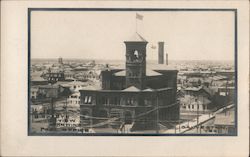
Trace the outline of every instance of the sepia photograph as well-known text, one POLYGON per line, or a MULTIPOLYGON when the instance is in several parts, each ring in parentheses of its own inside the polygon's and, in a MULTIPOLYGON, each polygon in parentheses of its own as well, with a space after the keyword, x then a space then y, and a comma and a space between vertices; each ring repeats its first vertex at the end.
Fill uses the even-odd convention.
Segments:
POLYGON ((207 0, 203 1, 191 0, 176 0, 138 0, 134 1, 106 0, 54 0, 50 1, 38 0, 12 1, 4 0, 1 2, 1 47, 0 142, 0 156, 62 156, 67 157, 72 156, 126 156, 147 157, 151 156, 182 157, 245 157, 249 155, 249 63, 249 0, 207 0))
POLYGON ((237 136, 237 16, 236 9, 198 9, 126 8, 28 8, 28 15, 28 111, 28 136, 35 136, 51 135, 74 136, 110 136, 193 136, 237 136))

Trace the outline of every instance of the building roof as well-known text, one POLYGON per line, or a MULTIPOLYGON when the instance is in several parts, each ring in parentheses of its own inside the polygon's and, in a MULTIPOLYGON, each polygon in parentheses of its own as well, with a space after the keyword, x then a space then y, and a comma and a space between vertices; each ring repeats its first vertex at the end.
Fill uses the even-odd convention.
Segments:
POLYGON ((217 125, 232 125, 230 126, 234 125, 234 114, 226 115, 222 114, 218 114, 215 116, 215 120, 214 124, 217 125))
POLYGON ((148 67, 149 65, 149 69, 156 70, 167 70, 172 71, 173 70, 177 70, 175 67, 164 64, 147 64, 148 67))
POLYGON ((146 88, 148 89, 144 89, 143 91, 154 91, 150 88, 146 88))
POLYGON ((140 89, 139 89, 134 86, 131 86, 127 88, 122 91, 126 91, 135 92, 140 91, 140 89))
POLYGON ((76 81, 69 81, 71 82, 65 81, 59 81, 54 84, 55 85, 59 85, 67 87, 67 86, 78 85, 85 85, 86 87, 86 82, 76 81))
POLYGON ((222 87, 216 87, 219 89, 234 89, 236 88, 231 86, 225 87, 226 86, 222 87))
POLYGON ((217 76, 213 76, 212 79, 212 80, 216 81, 220 80, 224 80, 228 77, 224 76, 218 75, 217 76))
POLYGON ((51 89, 55 89, 59 88, 59 85, 39 85, 39 88, 44 88, 51 89))
POLYGON ((37 72, 34 72, 32 73, 31 74, 31 81, 48 81, 41 77, 42 73, 37 72))
POLYGON ((132 42, 147 42, 140 34, 136 32, 136 33, 133 34, 129 39, 130 40, 126 40, 129 42, 131 41, 132 42))
MULTIPOLYGON (((162 74, 152 70, 148 69, 146 69, 146 76, 158 76, 162 75, 162 74)), ((118 76, 126 76, 126 70, 122 70, 122 71, 117 72, 113 75, 118 76)))
POLYGON ((80 90, 94 90, 94 91, 98 90, 102 90, 101 87, 102 86, 96 85, 89 85, 84 87, 80 90))
POLYGON ((192 78, 190 78, 189 77, 188 82, 193 83, 199 83, 197 82, 201 81, 201 79, 196 77, 192 78))
POLYGON ((32 76, 31 81, 48 81, 43 78, 39 76, 35 77, 33 77, 32 76))
POLYGON ((203 104, 207 105, 211 103, 211 102, 208 98, 204 97, 199 97, 197 98, 192 96, 186 95, 185 96, 180 98, 181 103, 194 105, 199 104, 203 104))
POLYGON ((215 72, 220 73, 234 73, 236 71, 232 70, 218 70, 215 72))
POLYGON ((210 94, 210 96, 213 96, 217 91, 218 93, 218 87, 212 87, 206 88, 208 87, 203 86, 203 88, 206 92, 210 94))
POLYGON ((198 87, 188 87, 183 90, 187 91, 198 91, 202 89, 202 87, 200 86, 198 87))
MULTIPOLYGON (((147 69, 154 70, 154 71, 157 70, 163 70, 172 71, 176 71, 177 69, 176 67, 168 65, 162 64, 156 64, 148 62, 147 63, 147 69)), ((119 69, 123 70, 126 69, 126 65, 124 64, 120 64, 118 65, 117 65, 113 66, 115 65, 110 65, 110 68, 113 69, 119 69)))

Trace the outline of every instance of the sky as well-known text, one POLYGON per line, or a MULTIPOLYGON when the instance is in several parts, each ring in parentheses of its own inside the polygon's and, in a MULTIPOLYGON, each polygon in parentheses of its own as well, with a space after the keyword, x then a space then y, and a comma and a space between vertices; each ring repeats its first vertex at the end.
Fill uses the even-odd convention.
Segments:
POLYGON ((158 59, 158 49, 151 49, 152 45, 157 46, 159 41, 164 41, 165 52, 167 52, 170 60, 234 60, 234 17, 233 12, 220 12, 216 11, 204 12, 194 11, 196 12, 186 11, 178 12, 174 11, 162 12, 148 12, 138 11, 138 13, 143 16, 143 20, 136 20, 136 12, 119 12, 121 11, 112 12, 92 11, 94 12, 78 11, 33 11, 31 15, 31 58, 59 58, 57 57, 67 58, 90 59, 125 60, 125 46, 124 41, 128 40, 136 31, 136 21, 137 23, 137 32, 148 41, 147 50, 147 59, 154 60, 158 59))

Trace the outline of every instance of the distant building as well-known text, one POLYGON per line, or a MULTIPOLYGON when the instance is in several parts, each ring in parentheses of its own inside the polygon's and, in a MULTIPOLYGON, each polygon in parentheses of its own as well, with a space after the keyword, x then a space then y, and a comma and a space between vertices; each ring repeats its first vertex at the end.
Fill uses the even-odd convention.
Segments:
POLYGON ((76 129, 74 128, 79 127, 80 123, 80 117, 78 116, 72 117, 74 116, 67 116, 67 117, 64 115, 59 115, 56 120, 56 127, 59 128, 71 128, 76 129))
POLYGON ((199 113, 202 113, 208 111, 209 111, 209 109, 211 102, 207 97, 202 96, 196 97, 188 95, 183 96, 185 97, 180 98, 181 110, 184 111, 194 111, 192 112, 202 111, 199 113))
POLYGON ((43 75, 41 73, 33 72, 31 74, 31 81, 30 81, 32 86, 35 85, 47 85, 49 83, 48 80, 45 79, 41 77, 43 75))
POLYGON ((158 64, 164 64, 164 42, 158 42, 158 64))
POLYGON ((202 112, 208 111, 212 108, 211 103, 211 95, 207 91, 203 89, 204 88, 200 86, 198 87, 190 87, 186 88, 183 90, 184 94, 185 95, 179 98, 181 106, 181 109, 184 111, 204 111, 202 112))
MULTIPOLYGON (((33 95, 31 90, 31 97, 32 99, 32 95, 34 100, 35 99, 46 100, 46 98, 57 98, 65 96, 67 96, 71 93, 69 89, 70 88, 66 88, 59 85, 39 85, 38 87, 37 85, 38 91, 36 93, 36 98, 34 93, 33 95)), ((33 86, 31 89, 35 89, 33 86)))
POLYGON ((63 64, 63 60, 62 57, 59 57, 58 60, 58 64, 63 64))
POLYGON ((217 70, 216 73, 217 75, 221 75, 225 76, 230 79, 234 79, 235 73, 235 71, 233 70, 217 70))
POLYGON ((157 109, 158 111, 159 121, 170 120, 170 119, 174 120, 179 119, 179 105, 176 100, 177 80, 177 70, 173 69, 169 69, 165 65, 156 67, 152 67, 152 69, 146 68, 146 49, 147 41, 137 33, 131 40, 125 41, 126 49, 126 69, 108 69, 101 72, 102 90, 80 90, 81 96, 80 113, 81 111, 81 121, 82 127, 90 126, 106 127, 110 126, 118 128, 127 124, 133 125, 132 126, 131 130, 141 130, 156 129, 157 109), (113 116, 114 121, 101 126, 98 125, 113 116), (90 117, 98 117, 96 118, 87 118, 90 117))
POLYGON ((235 120, 235 108, 233 105, 233 107, 226 109, 222 112, 215 115, 214 127, 215 127, 217 133, 220 134, 234 134, 236 133, 235 120))
POLYGON ((220 87, 216 88, 218 89, 216 93, 215 94, 215 99, 214 97, 215 101, 214 99, 216 105, 217 105, 218 108, 222 106, 225 106, 234 102, 235 96, 235 88, 233 87, 227 87, 223 86, 225 87, 220 87))
POLYGON ((75 92, 68 96, 67 101, 67 105, 69 106, 73 106, 80 107, 80 92, 78 91, 79 92, 75 92))
POLYGON ((36 99, 38 94, 39 88, 40 87, 34 86, 33 86, 30 88, 31 92, 30 90, 31 98, 32 99, 36 99))
POLYGON ((58 98, 59 92, 59 86, 47 85, 42 85, 44 86, 39 86, 38 94, 37 97, 40 98, 58 98))
POLYGON ((52 70, 50 68, 46 74, 44 74, 44 76, 48 81, 50 83, 54 83, 58 81, 64 81, 65 79, 64 72, 60 70, 52 70))
POLYGON ((166 53, 166 63, 164 64, 168 65, 169 64, 168 57, 168 53, 166 53))
POLYGON ((70 81, 75 80, 75 73, 71 71, 68 71, 64 73, 64 76, 65 80, 70 81))
POLYGON ((75 92, 80 90, 81 89, 82 89, 87 86, 87 83, 86 82, 76 81, 69 81, 71 82, 65 81, 59 81, 53 85, 59 85, 63 87, 68 88, 72 91, 75 92))
POLYGON ((100 74, 101 72, 97 70, 87 70, 89 71, 84 71, 77 74, 75 76, 76 79, 82 81, 92 80, 92 81, 96 80, 100 80, 100 74))

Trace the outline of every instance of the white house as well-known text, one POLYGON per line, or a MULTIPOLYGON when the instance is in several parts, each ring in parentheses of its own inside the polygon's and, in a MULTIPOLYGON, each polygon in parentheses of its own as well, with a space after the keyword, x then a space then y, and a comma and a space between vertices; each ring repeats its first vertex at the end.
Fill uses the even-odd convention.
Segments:
POLYGON ((75 92, 69 96, 68 95, 67 102, 68 107, 69 106, 73 106, 80 107, 80 93, 81 92, 77 91, 75 92))

